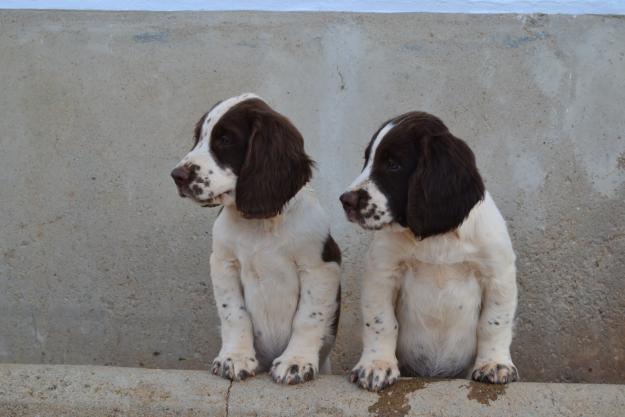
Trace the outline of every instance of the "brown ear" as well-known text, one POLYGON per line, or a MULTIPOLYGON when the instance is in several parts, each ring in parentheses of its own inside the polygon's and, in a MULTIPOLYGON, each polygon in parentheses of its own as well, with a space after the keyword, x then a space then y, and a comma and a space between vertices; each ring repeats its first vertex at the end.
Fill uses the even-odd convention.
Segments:
POLYGON ((447 132, 435 137, 423 137, 421 159, 415 171, 410 178, 406 216, 407 224, 416 236, 423 239, 429 236, 445 233, 458 227, 466 218, 471 210, 484 197, 484 186, 475 162, 474 154, 465 142, 447 132))
POLYGON ((237 180, 236 191, 236 203, 238 210, 247 218, 270 218, 280 213, 284 205, 288 201, 310 180, 314 163, 304 151, 303 138, 297 129, 292 125, 288 119, 274 111, 269 110, 258 112, 254 121, 251 136, 249 140, 245 159, 237 180))

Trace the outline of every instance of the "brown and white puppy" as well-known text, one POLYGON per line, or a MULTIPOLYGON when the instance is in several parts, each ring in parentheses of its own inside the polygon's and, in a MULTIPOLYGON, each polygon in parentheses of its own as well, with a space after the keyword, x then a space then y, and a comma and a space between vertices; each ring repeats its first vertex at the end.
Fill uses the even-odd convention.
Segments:
POLYGON ((340 293, 340 251, 330 234, 329 220, 307 183, 311 177, 313 163, 306 154, 302 137, 289 120, 272 109, 256 95, 244 94, 218 103, 200 119, 195 128, 195 145, 171 173, 180 194, 204 207, 224 206, 213 226, 213 246, 210 261, 213 291, 221 323, 222 347, 212 366, 213 373, 234 380, 243 379, 267 368, 277 383, 294 384, 312 379, 319 370, 329 371, 328 355, 335 339, 339 315, 340 293))
POLYGON ((351 373, 351 380, 366 389, 377 391, 395 382, 399 376, 421 376, 450 377, 470 374, 474 380, 493 383, 506 383, 519 378, 509 351, 517 299, 515 256, 504 220, 490 195, 485 189, 472 152, 465 142, 451 134, 441 120, 427 113, 410 112, 387 121, 374 135, 365 151, 365 164, 361 174, 340 198, 348 218, 366 229, 376 230, 368 255, 362 291, 362 309, 364 324, 362 357, 351 373))

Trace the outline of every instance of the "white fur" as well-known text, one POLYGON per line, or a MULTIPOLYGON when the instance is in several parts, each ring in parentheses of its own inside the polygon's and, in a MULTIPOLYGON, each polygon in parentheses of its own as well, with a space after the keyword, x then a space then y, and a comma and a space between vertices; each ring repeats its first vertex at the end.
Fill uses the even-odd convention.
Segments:
MULTIPOLYGON (((240 369, 253 373, 256 364, 244 358, 256 358, 259 364, 258 370, 266 370, 273 362, 272 375, 277 382, 291 383, 294 376, 288 372, 291 366, 298 365, 300 378, 310 367, 316 374, 325 358, 319 355, 324 345, 332 344, 334 338, 330 334, 330 327, 337 307, 336 296, 340 281, 340 266, 333 262, 325 262, 320 258, 323 245, 329 233, 329 221, 310 188, 305 186, 285 207, 282 214, 267 220, 244 219, 232 204, 225 207, 213 226, 213 253, 211 257, 211 271, 214 293, 221 321, 222 347, 216 361, 222 363, 228 357, 237 359, 234 365, 236 377, 240 369)), ((327 349, 322 355, 328 355, 327 349)))
POLYGON ((364 323, 362 357, 354 369, 379 376, 379 384, 368 387, 375 390, 395 380, 399 374, 399 366, 407 366, 423 376, 456 376, 469 370, 498 371, 497 365, 513 366, 509 350, 517 299, 515 271, 515 257, 504 220, 488 192, 483 200, 475 206, 460 227, 448 233, 417 240, 410 230, 394 224, 377 231, 368 254, 367 269, 363 282, 362 309, 364 323), (389 376, 384 380, 385 369, 391 369, 389 376))

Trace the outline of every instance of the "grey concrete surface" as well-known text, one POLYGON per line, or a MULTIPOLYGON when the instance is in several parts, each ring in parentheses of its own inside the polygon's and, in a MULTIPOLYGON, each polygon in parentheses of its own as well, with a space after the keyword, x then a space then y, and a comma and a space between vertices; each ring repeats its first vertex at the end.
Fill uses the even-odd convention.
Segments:
POLYGON ((198 208, 178 197, 168 172, 190 147, 194 123, 216 100, 246 91, 256 91, 278 110, 289 116, 305 137, 307 149, 319 165, 313 183, 333 222, 333 233, 344 252, 343 305, 338 342, 333 355, 335 373, 340 373, 355 364, 360 348, 358 302, 362 260, 371 235, 345 221, 336 197, 360 170, 365 143, 383 120, 407 110, 420 109, 436 114, 473 147, 486 184, 508 222, 518 256, 519 310, 513 357, 524 381, 625 382, 625 117, 625 19, 611 16, 559 16, 302 13, 128 13, 1 11, 0 26, 0 362, 90 364, 193 369, 207 369, 220 344, 209 281, 210 229, 218 210, 198 208))
POLYGON ((0 364, 0 376, 4 384, 0 388, 0 415, 14 417, 130 416, 134 417, 189 416, 352 416, 398 417, 403 416, 472 416, 549 417, 553 416, 620 417, 625 406, 625 385, 514 383, 508 386, 495 386, 461 380, 437 380, 403 379, 398 384, 379 393, 370 393, 356 387, 341 376, 323 376, 309 383, 297 386, 276 385, 266 374, 241 382, 231 382, 202 371, 174 370, 156 370, 91 366, 43 365, 24 365, 0 364))
POLYGON ((121 416, 171 416, 176 415, 189 416, 226 416, 226 404, 231 383, 225 379, 216 377, 205 371, 171 371, 134 368, 119 368, 98 366, 34 365, 22 365, 0 364, 0 378, 2 382, 0 389, 0 415, 4 417, 33 416, 70 416, 74 417, 121 416))

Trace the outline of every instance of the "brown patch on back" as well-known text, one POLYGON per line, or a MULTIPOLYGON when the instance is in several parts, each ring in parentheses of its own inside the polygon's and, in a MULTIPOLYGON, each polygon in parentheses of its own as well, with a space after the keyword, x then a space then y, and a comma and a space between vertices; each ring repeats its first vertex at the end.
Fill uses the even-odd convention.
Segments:
POLYGON ((482 404, 486 405, 490 405, 490 402, 497 400, 498 396, 504 394, 508 385, 502 384, 488 384, 471 381, 468 386, 462 386, 470 389, 467 398, 473 400, 477 401, 482 404))
POLYGON ((368 411, 378 417, 403 417, 407 415, 411 408, 408 402, 407 395, 421 389, 425 388, 430 381, 419 378, 412 378, 410 379, 401 379, 395 384, 385 389, 379 393, 379 397, 377 402, 369 407, 368 411))
POLYGON ((341 263, 341 253, 340 249, 335 241, 329 233, 323 246, 322 255, 322 260, 325 262, 335 262, 340 265, 341 263))

